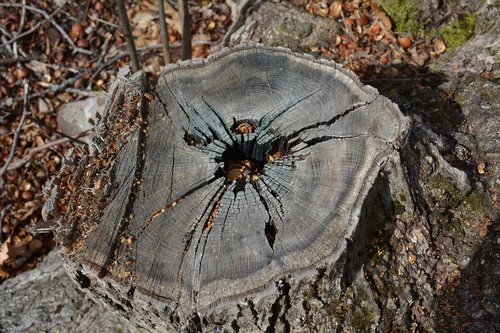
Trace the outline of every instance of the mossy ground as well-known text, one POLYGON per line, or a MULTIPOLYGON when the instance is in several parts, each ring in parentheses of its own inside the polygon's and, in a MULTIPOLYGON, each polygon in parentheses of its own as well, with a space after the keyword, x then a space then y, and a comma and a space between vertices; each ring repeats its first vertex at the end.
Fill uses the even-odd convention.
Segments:
POLYGON ((464 230, 479 222, 482 215, 484 197, 482 192, 476 189, 466 194, 462 194, 452 183, 442 176, 434 176, 429 179, 428 185, 432 192, 440 192, 437 197, 441 197, 443 200, 437 199, 442 202, 438 205, 445 203, 446 210, 436 210, 435 215, 437 221, 445 233, 451 236, 461 238, 466 230, 464 230))
POLYGON ((389 15, 393 21, 395 25, 394 30, 397 32, 418 31, 424 28, 421 22, 420 22, 415 18, 416 6, 414 0, 381 0, 379 1, 383 8, 389 15))
POLYGON ((379 0, 380 3, 385 11, 388 13, 394 24, 394 31, 399 32, 418 32, 422 31, 428 34, 430 38, 441 36, 445 40, 448 50, 452 50, 461 45, 473 36, 475 30, 479 15, 474 13, 462 15, 452 20, 438 28, 427 30, 425 26, 417 19, 416 14, 417 9, 415 0, 379 0))
POLYGON ((452 50, 456 48, 461 45, 473 36, 478 18, 478 14, 469 14, 467 15, 463 15, 451 21, 447 24, 438 29, 431 30, 430 37, 434 36, 439 35, 445 40, 448 50, 452 50))

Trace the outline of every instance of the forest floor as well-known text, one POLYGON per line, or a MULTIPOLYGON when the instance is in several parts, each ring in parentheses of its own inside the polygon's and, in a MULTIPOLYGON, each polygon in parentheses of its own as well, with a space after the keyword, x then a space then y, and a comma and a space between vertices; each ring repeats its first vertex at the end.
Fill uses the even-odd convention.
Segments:
MULTIPOLYGON (((35 0, 31 1, 6 1, 0 4, 0 185, 0 282, 34 267, 55 245, 51 228, 42 220, 43 184, 58 171, 68 149, 76 144, 82 144, 94 120, 98 96, 102 96, 117 74, 119 68, 128 64, 125 42, 112 2, 93 0, 77 2, 35 0)), ((447 51, 447 44, 439 34, 406 32, 395 32, 394 22, 375 1, 307 1, 293 0, 292 5, 317 16, 334 21, 342 27, 327 46, 312 47, 308 52, 320 57, 333 59, 356 73, 365 81, 396 78, 400 80, 408 76, 426 72, 428 63, 447 51)), ((219 48, 236 15, 233 1, 218 1, 196 0, 190 2, 193 21, 193 57, 206 57, 219 48)), ((128 13, 143 69, 152 80, 165 64, 161 52, 157 4, 155 0, 128 1, 128 13)), ((170 45, 174 62, 179 61, 181 43, 179 15, 174 1, 166 1, 166 9, 170 45)))

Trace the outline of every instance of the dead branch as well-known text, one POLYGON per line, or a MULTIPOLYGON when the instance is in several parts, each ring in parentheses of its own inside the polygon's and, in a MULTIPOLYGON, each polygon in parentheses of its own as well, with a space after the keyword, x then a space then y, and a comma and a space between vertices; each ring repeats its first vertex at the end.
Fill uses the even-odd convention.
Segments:
POLYGON ((179 0, 179 12, 181 21, 182 29, 182 60, 190 59, 192 55, 191 51, 191 20, 189 10, 189 4, 187 0, 179 0))
MULTIPOLYGON (((25 6, 23 7, 27 9, 33 11, 42 15, 46 19, 60 32, 62 36, 69 44, 73 50, 74 53, 81 53, 89 55, 93 55, 93 52, 89 50, 77 47, 73 41, 68 35, 62 27, 58 25, 51 15, 40 9, 35 7, 29 6, 25 6)), ((0 3, 0 7, 11 7, 22 8, 23 6, 22 4, 10 4, 0 3)))
POLYGON ((164 59, 166 64, 170 63, 172 62, 169 44, 168 37, 168 33, 167 24, 165 18, 165 13, 163 0, 158 0, 159 16, 159 22, 160 28, 163 47, 164 47, 163 52, 164 59))
POLYGON ((0 175, 1 177, 8 168, 16 152, 19 138, 25 120, 27 115, 28 115, 28 110, 27 106, 28 102, 28 89, 29 87, 27 82, 25 80, 24 85, 24 99, 23 110, 19 124, 15 131, 11 148, 11 150, 5 164, 4 165, 0 171, 0 175))
POLYGON ((65 137, 57 139, 53 141, 48 142, 40 146, 30 149, 26 155, 19 159, 13 162, 8 166, 7 170, 13 170, 21 167, 28 162, 29 162, 34 155, 40 152, 55 146, 68 142, 72 141, 83 142, 77 139, 89 134, 89 131, 84 131, 73 137, 65 137))
POLYGON ((12 58, 0 59, 0 65, 4 65, 16 63, 21 63, 28 62, 34 60, 38 60, 39 58, 39 56, 28 56, 26 57, 16 57, 12 58))
POLYGON ((130 25, 127 14, 125 4, 123 0, 117 0, 117 5, 119 17, 122 29, 124 30, 124 33, 127 44, 127 46, 131 60, 132 68, 132 72, 137 72, 141 68, 137 52, 133 38, 130 25))
POLYGON ((14 37, 4 43, 0 45, 0 47, 4 47, 8 44, 10 44, 16 41, 21 38, 26 36, 37 30, 40 26, 48 21, 52 18, 63 8, 65 4, 63 4, 63 5, 59 7, 52 13, 51 13, 49 17, 37 22, 33 27, 26 31, 21 33, 21 30, 19 30, 19 33, 14 37))

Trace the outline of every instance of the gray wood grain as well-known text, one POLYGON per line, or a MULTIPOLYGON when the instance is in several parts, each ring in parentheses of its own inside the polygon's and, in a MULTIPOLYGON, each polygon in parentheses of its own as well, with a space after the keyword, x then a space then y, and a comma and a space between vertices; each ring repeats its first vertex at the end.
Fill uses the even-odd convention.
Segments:
MULTIPOLYGON (((276 282, 284 277, 316 275, 316 268, 326 263, 334 263, 346 246, 346 241, 356 226, 363 201, 383 162, 393 154, 408 124, 396 106, 371 87, 362 85, 355 76, 334 63, 292 53, 287 50, 252 46, 220 51, 209 59, 166 66, 152 92, 155 97, 152 102, 128 104, 129 110, 113 118, 121 103, 110 105, 105 122, 107 128, 118 128, 124 117, 138 117, 140 126, 129 129, 125 139, 118 140, 118 148, 109 157, 111 165, 108 180, 113 186, 112 191, 96 193, 104 196, 105 205, 93 227, 78 228, 72 239, 84 246, 70 246, 69 257, 77 271, 82 264, 94 282, 97 275, 122 289, 130 298, 159 304, 184 322, 194 313, 205 313, 235 301, 270 293, 276 282), (250 160, 259 168, 255 181, 233 181, 227 178, 229 159, 250 160), (236 134, 234 128, 242 122, 254 124, 254 133, 236 134)), ((140 91, 141 87, 128 82, 121 93, 127 97, 127 91, 140 91)), ((100 146, 107 147, 117 140, 108 132, 100 146)), ((71 200, 87 205, 75 191, 71 200)), ((88 223, 84 216, 74 223, 88 223)), ((102 154, 95 154, 94 160, 102 160, 102 154)))

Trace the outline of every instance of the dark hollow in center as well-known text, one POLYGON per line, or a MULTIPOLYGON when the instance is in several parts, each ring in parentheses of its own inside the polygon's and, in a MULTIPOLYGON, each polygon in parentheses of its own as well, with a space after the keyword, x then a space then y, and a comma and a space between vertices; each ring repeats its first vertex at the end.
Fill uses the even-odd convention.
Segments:
POLYGON ((221 157, 221 160, 224 164, 224 173, 225 177, 228 182, 238 181, 244 184, 250 182, 254 182, 263 174, 263 168, 266 163, 266 159, 254 160, 248 157, 242 150, 239 145, 235 144, 224 151, 221 157))

